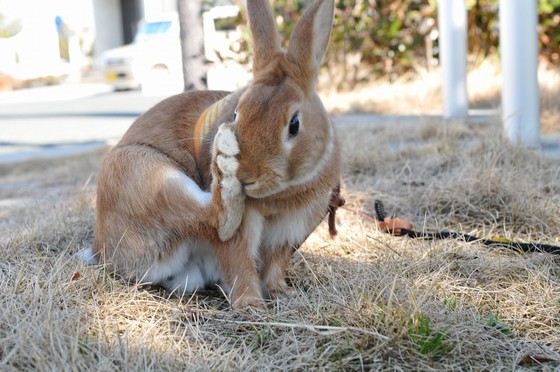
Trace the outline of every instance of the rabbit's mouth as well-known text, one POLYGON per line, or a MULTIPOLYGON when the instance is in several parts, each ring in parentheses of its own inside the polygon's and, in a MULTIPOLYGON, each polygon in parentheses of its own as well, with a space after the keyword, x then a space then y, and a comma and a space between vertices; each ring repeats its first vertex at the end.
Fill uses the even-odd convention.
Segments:
POLYGON ((246 195, 252 198, 259 199, 259 198, 263 198, 272 194, 267 188, 263 189, 261 184, 259 183, 261 182, 253 182, 255 183, 245 184, 244 186, 244 190, 246 195))
POLYGON ((243 185, 245 194, 250 197, 256 199, 261 199, 278 193, 283 190, 282 186, 277 184, 273 185, 265 184, 261 182, 257 181, 257 182, 246 184, 243 185))

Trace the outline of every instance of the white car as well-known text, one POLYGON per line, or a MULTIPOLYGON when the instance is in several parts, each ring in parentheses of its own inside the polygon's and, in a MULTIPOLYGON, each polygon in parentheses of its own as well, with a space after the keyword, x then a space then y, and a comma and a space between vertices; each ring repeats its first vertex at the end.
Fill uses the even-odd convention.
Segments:
MULTIPOLYGON (((103 53, 101 59, 105 80, 117 90, 123 90, 141 88, 145 95, 167 95, 181 92, 184 86, 183 78, 179 20, 177 13, 170 13, 156 18, 144 20, 139 23, 138 31, 132 44, 109 50, 103 53)), ((216 90, 234 90, 246 85, 251 77, 250 71, 234 60, 235 55, 230 46, 239 41, 242 36, 240 30, 236 29, 234 25, 225 22, 222 28, 216 26, 216 21, 227 19, 235 21, 239 14, 239 7, 231 5, 215 7, 203 14, 205 56, 208 64, 207 79, 208 88, 216 90)))
POLYGON ((123 90, 141 88, 146 91, 169 90, 180 92, 183 86, 182 64, 178 18, 176 13, 162 15, 154 19, 147 19, 140 22, 133 43, 105 51, 101 57, 101 62, 105 80, 117 90, 123 90))

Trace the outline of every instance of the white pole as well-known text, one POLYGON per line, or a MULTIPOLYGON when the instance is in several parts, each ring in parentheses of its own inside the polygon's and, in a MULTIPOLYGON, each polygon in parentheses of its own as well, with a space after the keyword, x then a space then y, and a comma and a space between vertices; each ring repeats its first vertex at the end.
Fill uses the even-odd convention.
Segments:
POLYGON ((83 54, 81 48, 78 35, 75 34, 74 31, 70 31, 70 35, 67 36, 68 44, 69 62, 70 68, 69 75, 67 79, 68 82, 73 82, 75 83, 80 81, 82 77, 81 70, 84 60, 83 54))
POLYGON ((540 148, 540 124, 539 97, 537 75, 537 60, 538 56, 537 43, 537 5, 535 0, 500 0, 499 5, 500 49, 503 74, 502 99, 503 120, 506 134, 509 140, 514 143, 520 143, 532 148, 540 148))
POLYGON ((465 117, 468 115, 468 103, 466 79, 467 45, 467 18, 465 0, 439 0, 438 5, 439 51, 441 68, 443 73, 442 94, 444 117, 448 118, 465 117))

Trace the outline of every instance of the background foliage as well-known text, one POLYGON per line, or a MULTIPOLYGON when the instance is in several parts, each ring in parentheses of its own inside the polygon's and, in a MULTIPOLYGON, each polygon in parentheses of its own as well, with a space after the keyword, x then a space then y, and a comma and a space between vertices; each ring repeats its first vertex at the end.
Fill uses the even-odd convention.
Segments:
MULTIPOLYGON (((438 52, 437 9, 437 0, 337 0, 334 27, 327 59, 330 70, 336 67, 337 71, 333 75, 343 82, 352 85, 380 74, 395 78, 411 70, 428 69, 437 64, 438 52)), ((499 52, 498 17, 498 0, 467 0, 468 34, 469 51, 475 63, 499 52)), ((560 0, 538 0, 539 25, 538 29, 541 58, 555 65, 560 65, 560 0)), ((287 41, 297 19, 310 0, 275 0, 273 3, 280 31, 287 41)))
POLYGON ((15 35, 20 31, 22 27, 21 20, 11 18, 1 13, 0 14, 0 38, 7 38, 15 35))

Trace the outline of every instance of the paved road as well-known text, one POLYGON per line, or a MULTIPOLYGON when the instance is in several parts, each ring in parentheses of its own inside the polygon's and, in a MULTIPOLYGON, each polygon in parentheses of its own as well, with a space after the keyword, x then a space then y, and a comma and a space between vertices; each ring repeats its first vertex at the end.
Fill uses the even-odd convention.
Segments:
MULTIPOLYGON (((20 161, 38 156, 42 157, 57 156, 92 150, 118 141, 137 117, 164 98, 160 96, 146 97, 140 91, 114 92, 105 84, 92 83, 88 84, 62 85, 36 88, 0 93, 0 163, 20 161)), ((334 119, 339 126, 348 123, 368 125, 392 124, 421 122, 434 117, 413 115, 407 116, 347 115, 334 119)), ((560 158, 560 135, 543 137, 543 154, 560 158)), ((487 113, 474 113, 468 121, 488 121, 487 113)))
POLYGON ((145 97, 139 91, 115 92, 106 84, 93 84, 65 85, 43 87, 0 93, 0 162, 10 162, 22 160, 37 156, 55 156, 93 149, 118 140, 124 133, 136 118, 164 97, 145 97))

